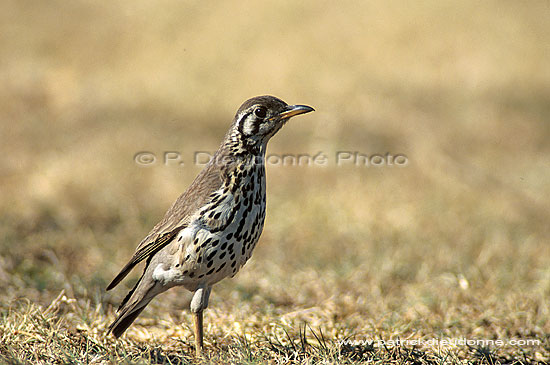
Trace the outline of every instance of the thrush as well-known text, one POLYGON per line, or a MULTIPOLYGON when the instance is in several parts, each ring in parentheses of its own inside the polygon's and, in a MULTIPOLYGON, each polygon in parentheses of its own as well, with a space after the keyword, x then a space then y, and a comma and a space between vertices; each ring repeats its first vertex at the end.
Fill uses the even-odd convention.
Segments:
POLYGON ((137 264, 145 260, 145 268, 138 282, 122 301, 117 312, 117 317, 108 329, 117 337, 121 336, 154 297, 175 286, 181 286, 194 293, 190 306, 194 321, 196 355, 200 357, 203 346, 203 311, 207 308, 212 285, 227 277, 233 277, 249 259, 263 230, 266 208, 265 156, 267 143, 291 117, 314 111, 311 107, 303 105, 287 105, 284 101, 272 96, 258 96, 245 101, 239 108, 229 129, 216 153, 187 189, 173 204, 162 219, 139 244, 133 256, 108 286, 108 291, 120 283, 137 264))

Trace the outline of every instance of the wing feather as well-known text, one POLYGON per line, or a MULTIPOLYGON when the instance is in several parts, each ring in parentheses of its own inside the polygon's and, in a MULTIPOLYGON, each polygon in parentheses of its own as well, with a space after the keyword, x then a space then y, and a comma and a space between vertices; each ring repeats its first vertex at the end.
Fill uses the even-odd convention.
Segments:
POLYGON ((223 183, 223 177, 220 169, 218 165, 212 162, 216 160, 215 156, 210 163, 202 170, 189 187, 173 204, 164 217, 139 244, 134 254, 130 260, 108 286, 106 290, 110 290, 120 283, 136 265, 145 259, 151 257, 168 244, 177 236, 177 234, 189 224, 194 214, 210 199, 210 195, 221 187, 223 183))

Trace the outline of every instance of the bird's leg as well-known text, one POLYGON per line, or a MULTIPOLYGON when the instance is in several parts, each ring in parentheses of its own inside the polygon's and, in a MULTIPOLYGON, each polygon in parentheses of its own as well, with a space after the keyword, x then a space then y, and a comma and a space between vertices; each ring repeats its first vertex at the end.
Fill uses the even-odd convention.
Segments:
POLYGON ((201 311, 197 313, 193 313, 194 325, 195 339, 196 355, 197 357, 201 357, 202 353, 203 343, 203 312, 201 309, 201 311))
POLYGON ((209 297, 211 289, 210 287, 199 287, 196 291, 191 302, 190 309, 193 314, 194 324, 196 355, 198 357, 202 356, 203 342, 203 310, 207 308, 208 304, 209 297))

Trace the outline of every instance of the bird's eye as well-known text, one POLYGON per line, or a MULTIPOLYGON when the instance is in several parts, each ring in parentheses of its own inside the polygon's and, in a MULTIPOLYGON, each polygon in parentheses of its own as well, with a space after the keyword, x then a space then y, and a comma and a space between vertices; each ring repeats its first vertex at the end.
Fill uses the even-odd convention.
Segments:
POLYGON ((254 110, 255 117, 262 118, 262 119, 266 117, 267 113, 266 109, 263 107, 259 107, 254 110))

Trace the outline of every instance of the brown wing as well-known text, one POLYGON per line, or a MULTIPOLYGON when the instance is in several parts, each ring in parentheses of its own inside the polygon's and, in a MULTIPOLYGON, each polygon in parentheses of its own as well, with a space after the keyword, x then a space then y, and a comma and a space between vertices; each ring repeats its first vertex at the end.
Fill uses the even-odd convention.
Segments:
POLYGON ((189 187, 173 204, 167 212, 164 217, 139 244, 132 258, 124 267, 108 286, 107 290, 114 288, 138 263, 147 258, 152 256, 168 244, 178 233, 178 232, 186 227, 194 213, 204 205, 212 193, 220 188, 223 182, 220 167, 214 163, 210 163, 200 173, 189 187))

